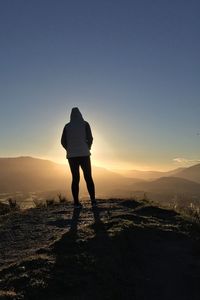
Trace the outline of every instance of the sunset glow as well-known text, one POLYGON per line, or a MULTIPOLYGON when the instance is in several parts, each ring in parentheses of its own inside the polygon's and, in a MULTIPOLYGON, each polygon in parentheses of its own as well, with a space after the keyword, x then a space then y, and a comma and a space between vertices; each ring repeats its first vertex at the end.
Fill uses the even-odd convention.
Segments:
POLYGON ((7 1, 2 1, 0 13, 3 26, 1 32, 1 68, 0 72, 1 86, 1 116, 0 120, 1 142, 0 157, 29 156, 45 158, 62 163, 66 163, 65 152, 60 144, 60 137, 64 126, 69 120, 69 115, 72 107, 77 106, 91 126, 94 138, 92 150, 92 164, 111 169, 167 170, 194 164, 200 160, 199 152, 200 144, 199 132, 200 128, 199 83, 200 68, 199 51, 199 3, 195 1, 190 3, 176 1, 163 3, 146 1, 129 1, 125 4, 119 5, 114 1, 78 1, 78 5, 72 2, 60 1, 59 5, 54 1, 35 1, 31 3, 24 1, 13 1, 12 5, 7 1))
POLYGON ((200 223, 200 0, 70 0, 0 0, 0 7, 0 242, 0 299, 46 299, 50 300, 73 299, 94 300, 103 299, 194 300, 199 299, 200 259, 199 227, 200 223))

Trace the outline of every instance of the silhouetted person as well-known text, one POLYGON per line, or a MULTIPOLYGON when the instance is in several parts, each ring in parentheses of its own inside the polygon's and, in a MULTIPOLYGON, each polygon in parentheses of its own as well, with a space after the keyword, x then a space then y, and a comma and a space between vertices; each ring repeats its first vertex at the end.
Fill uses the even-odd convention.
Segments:
POLYGON ((77 107, 73 108, 72 109, 70 118, 70 122, 66 124, 63 130, 61 141, 62 146, 66 149, 67 153, 67 157, 71 171, 72 175, 72 193, 74 201, 74 207, 81 207, 79 200, 79 191, 80 171, 80 167, 82 168, 87 187, 90 197, 92 205, 96 205, 95 194, 95 188, 91 172, 90 150, 92 145, 93 139, 91 129, 89 123, 84 120, 81 113, 77 107))

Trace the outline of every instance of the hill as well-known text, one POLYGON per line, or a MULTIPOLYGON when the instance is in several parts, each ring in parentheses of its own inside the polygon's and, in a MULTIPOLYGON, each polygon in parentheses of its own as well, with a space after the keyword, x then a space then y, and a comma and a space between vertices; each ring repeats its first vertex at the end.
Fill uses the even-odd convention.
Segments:
POLYGON ((130 196, 130 191, 132 190, 132 186, 134 183, 141 182, 141 180, 136 178, 125 178, 127 177, 121 175, 114 172, 109 171, 105 168, 93 167, 93 170, 94 178, 97 190, 98 196, 99 197, 103 196, 105 199, 105 197, 109 197, 130 196))
POLYGON ((161 177, 167 177, 174 176, 178 176, 177 174, 183 170, 185 169, 183 168, 178 168, 173 170, 165 172, 157 171, 150 171, 132 170, 126 170, 122 172, 123 175, 128 177, 131 178, 135 178, 143 180, 155 180, 161 177))
MULTIPOLYGON (((29 157, 18 157, 14 158, 0 158, 0 193, 9 193, 20 192, 24 193, 31 192, 59 191, 70 194, 71 180, 71 176, 67 162, 66 165, 58 164, 48 160, 29 157)), ((95 182, 97 189, 97 195, 100 197, 116 196, 116 185, 118 188, 118 192, 127 191, 133 182, 137 182, 139 180, 130 179, 116 173, 107 170, 103 168, 93 167, 93 173, 95 182)), ((84 180, 81 177, 81 194, 86 196, 86 189, 84 180)))
MULTIPOLYGON (((119 197, 133 197, 137 196, 141 199, 146 191, 149 198, 154 200, 161 199, 169 202, 175 195, 180 194, 190 197, 200 197, 200 184, 198 180, 200 172, 200 164, 189 168, 173 170, 169 172, 145 172, 135 171, 134 175, 140 174, 140 178, 130 178, 110 171, 104 168, 100 168, 93 166, 93 175, 96 187, 96 193, 98 198, 119 197), (157 178, 153 180, 148 179, 148 181, 142 180, 141 177, 152 177, 163 176, 164 173, 166 176, 157 178)), ((28 201, 33 204, 33 198, 39 198, 43 199, 49 197, 55 197, 59 192, 71 199, 71 176, 67 162, 65 165, 55 163, 51 161, 29 157, 18 157, 16 158, 0 158, 0 200, 6 200, 9 196, 16 197, 17 201, 23 203, 27 206, 28 201)), ((85 182, 81 176, 80 191, 80 198, 88 198, 85 182)))
POLYGON ((136 178, 141 179, 146 181, 146 180, 150 181, 158 179, 162 177, 177 177, 182 178, 199 183, 200 183, 200 164, 196 164, 198 165, 190 166, 192 167, 179 168, 169 171, 165 172, 153 171, 149 171, 131 170, 127 170, 123 172, 124 176, 126 176, 130 178, 136 178))
POLYGON ((199 183, 200 183, 200 164, 199 164, 192 166, 179 171, 176 175, 176 176, 199 183))
POLYGON ((199 286, 200 274, 199 270, 200 254, 199 226, 185 219, 174 211, 162 209, 145 202, 114 200, 99 200, 99 207, 91 209, 90 204, 85 201, 83 210, 74 209, 68 205, 58 205, 40 209, 31 209, 2 216, 0 220, 0 234, 1 238, 0 251, 0 299, 26 300, 46 299, 50 300, 79 299, 86 300, 95 299, 99 300, 110 299, 134 299, 141 300, 145 299, 162 300, 174 299, 181 300, 199 299, 199 286))
POLYGON ((63 188, 66 177, 65 173, 66 173, 64 166, 55 163, 47 160, 40 159, 29 157, 18 157, 16 158, 0 158, 0 192, 13 192, 20 191, 25 192, 32 191, 51 190, 63 188))
POLYGON ((175 177, 162 177, 158 179, 150 182, 143 182, 137 183, 133 185, 133 189, 140 189, 147 192, 159 192, 173 194, 177 194, 177 193, 181 194, 190 195, 195 195, 193 196, 199 195, 200 197, 200 184, 197 183, 183 178, 175 177))

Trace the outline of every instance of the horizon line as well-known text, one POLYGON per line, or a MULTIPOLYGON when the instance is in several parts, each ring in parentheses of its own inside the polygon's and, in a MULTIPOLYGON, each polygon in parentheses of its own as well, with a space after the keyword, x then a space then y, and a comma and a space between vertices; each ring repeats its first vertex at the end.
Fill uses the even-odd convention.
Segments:
MULTIPOLYGON (((118 172, 129 171, 149 172, 164 172, 162 173, 173 171, 177 169, 184 168, 188 168, 192 166, 198 165, 200 163, 193 163, 192 165, 188 166, 178 166, 178 167, 167 170, 154 170, 156 169, 145 170, 134 168, 135 169, 129 168, 131 169, 123 168, 110 168, 100 165, 93 163, 93 166, 96 167, 109 170, 112 171, 118 172)), ((14 159, 25 158, 43 160, 55 163, 61 165, 65 165, 64 159, 63 162, 46 157, 37 156, 25 155, 19 155, 17 156, 0 156, 0 159, 14 159)))

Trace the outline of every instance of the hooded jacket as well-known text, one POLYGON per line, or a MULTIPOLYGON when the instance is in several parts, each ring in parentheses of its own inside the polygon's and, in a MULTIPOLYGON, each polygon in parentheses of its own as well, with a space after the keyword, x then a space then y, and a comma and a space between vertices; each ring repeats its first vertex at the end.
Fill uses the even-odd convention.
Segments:
POLYGON ((90 154, 90 150, 93 140, 91 129, 89 123, 84 120, 78 108, 73 108, 71 112, 70 118, 70 122, 66 124, 63 130, 61 141, 62 146, 64 147, 67 152, 67 158, 85 156, 89 156, 90 154))

